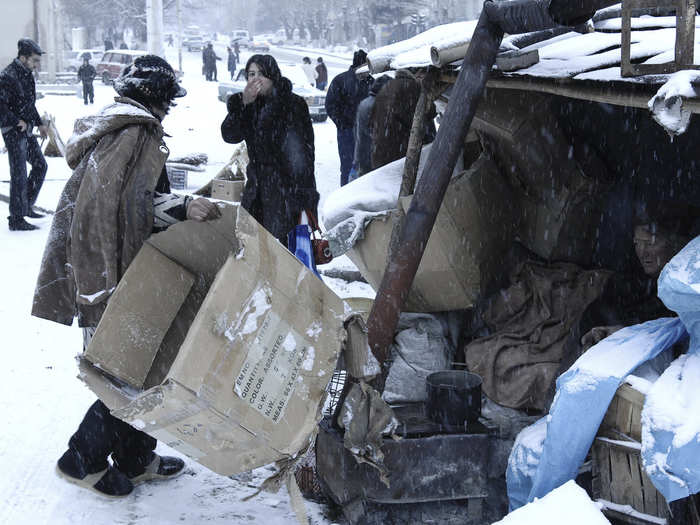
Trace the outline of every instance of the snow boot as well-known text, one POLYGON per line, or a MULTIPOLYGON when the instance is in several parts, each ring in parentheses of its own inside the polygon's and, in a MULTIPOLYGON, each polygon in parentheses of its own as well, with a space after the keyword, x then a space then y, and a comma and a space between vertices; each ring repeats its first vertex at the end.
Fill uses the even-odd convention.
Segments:
POLYGON ((69 449, 57 462, 57 473, 66 480, 77 485, 107 497, 112 498, 121 498, 129 495, 133 490, 133 484, 127 476, 114 467, 110 466, 94 473, 88 473, 82 464, 77 453, 69 449))
POLYGON ((153 461, 148 465, 143 473, 129 477, 130 482, 135 486, 147 481, 172 479, 183 473, 185 464, 183 460, 177 457, 165 456, 160 456, 156 453, 153 461))
POLYGON ((38 229, 38 227, 34 225, 29 223, 22 218, 20 219, 9 219, 9 231, 29 231, 38 229))

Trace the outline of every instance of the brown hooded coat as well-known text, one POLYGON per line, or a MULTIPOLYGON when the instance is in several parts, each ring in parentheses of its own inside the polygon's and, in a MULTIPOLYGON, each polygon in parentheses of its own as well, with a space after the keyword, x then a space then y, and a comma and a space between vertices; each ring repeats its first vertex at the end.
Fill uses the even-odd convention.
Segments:
POLYGON ((163 139, 164 132, 160 122, 143 106, 128 98, 116 97, 114 102, 96 115, 77 119, 73 135, 67 144, 66 159, 73 172, 60 197, 43 257, 34 297, 32 315, 70 326, 77 314, 80 326, 96 326, 115 287, 153 228, 153 194, 168 155, 163 139))

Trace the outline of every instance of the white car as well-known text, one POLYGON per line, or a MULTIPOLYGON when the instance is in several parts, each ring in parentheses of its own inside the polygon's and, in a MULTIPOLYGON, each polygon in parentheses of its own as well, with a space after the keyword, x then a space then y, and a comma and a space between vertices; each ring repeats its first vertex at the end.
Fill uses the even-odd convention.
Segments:
MULTIPOLYGON (((325 101, 326 93, 313 87, 309 82, 305 73, 299 64, 291 63, 278 63, 283 76, 287 78, 292 82, 293 88, 293 93, 302 97, 306 102, 309 108, 310 117, 314 121, 322 122, 328 119, 325 107, 325 101)), ((223 102, 227 103, 229 96, 243 91, 246 85, 245 71, 242 67, 238 73, 235 81, 229 82, 219 82, 218 89, 218 99, 223 102)))
POLYGON ((240 47, 246 48, 250 46, 251 40, 248 30, 234 30, 231 34, 231 39, 230 44, 232 45, 237 42, 240 47))
POLYGON ((80 49, 78 50, 66 51, 64 57, 64 66, 66 71, 75 72, 78 70, 83 63, 83 53, 90 53, 91 57, 90 61, 93 66, 100 62, 105 51, 101 49, 80 49))

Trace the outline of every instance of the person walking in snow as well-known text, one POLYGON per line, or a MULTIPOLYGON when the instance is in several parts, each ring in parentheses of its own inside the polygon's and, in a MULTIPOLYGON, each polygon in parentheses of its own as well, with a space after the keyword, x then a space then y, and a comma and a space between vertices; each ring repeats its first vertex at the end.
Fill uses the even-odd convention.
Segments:
MULTIPOLYGON (((64 188, 57 207, 42 262, 35 292, 32 315, 70 326, 76 314, 87 345, 105 309, 111 294, 145 241, 151 234, 181 220, 209 220, 220 216, 218 208, 206 199, 171 194, 165 167, 168 151, 164 141, 163 121, 175 99, 187 93, 178 83, 172 67, 159 56, 147 55, 135 59, 113 83, 119 97, 96 115, 77 119, 66 149, 66 161, 74 171, 64 188)), ((99 399, 88 410, 57 464, 57 472, 68 481, 110 497, 123 497, 132 492, 134 485, 148 480, 172 478, 182 472, 185 463, 179 458, 160 456, 154 452, 157 440, 113 416, 99 399)))
POLYGON ((235 41, 233 45, 233 50, 236 58, 236 62, 239 63, 240 63, 240 47, 238 41, 235 41))
POLYGON ((237 56, 230 47, 227 47, 227 51, 228 55, 227 60, 227 68, 230 74, 230 79, 233 80, 236 72, 237 64, 237 56))
POLYGON ((327 85, 328 79, 328 73, 327 68, 324 62, 322 57, 317 57, 317 64, 315 68, 317 74, 316 79, 316 85, 317 89, 321 90, 325 90, 327 85))
POLYGON ((335 77, 331 83, 326 98, 325 105, 328 116, 333 120, 337 129, 337 138, 341 169, 340 186, 347 184, 349 173, 352 167, 355 146, 354 141, 354 125, 358 106, 362 100, 368 96, 370 86, 373 80, 369 74, 356 75, 356 69, 365 63, 367 55, 362 49, 354 53, 352 66, 346 71, 335 77))
POLYGON ((83 54, 83 63, 77 73, 78 77, 82 83, 83 89, 84 104, 87 105, 89 100, 90 105, 94 103, 94 89, 93 82, 96 76, 96 70, 89 62, 91 58, 91 54, 87 52, 83 54))
POLYGON ((303 98, 292 93, 292 83, 283 76, 274 58, 270 55, 255 54, 246 63, 247 84, 243 92, 234 94, 228 99, 227 106, 228 113, 221 126, 222 136, 225 142, 233 144, 245 141, 250 159, 247 170, 247 180, 240 204, 260 223, 286 246, 288 233, 299 223, 301 212, 307 210, 316 216, 319 195, 316 189, 314 173, 314 133, 307 105, 303 98))
POLYGON ((9 229, 13 231, 34 230, 38 227, 27 222, 24 217, 39 218, 44 216, 33 210, 47 171, 47 164, 38 141, 32 132, 36 126, 42 138, 46 138, 48 133, 47 127, 43 123, 35 106, 36 94, 33 73, 39 66, 43 52, 36 42, 27 38, 18 40, 18 56, 0 74, 0 128, 8 153, 10 177, 9 229), (27 177, 27 161, 33 167, 27 177))
POLYGON ((304 71, 310 84, 314 87, 318 74, 315 68, 311 63, 311 60, 308 56, 303 58, 302 64, 302 68, 304 71))

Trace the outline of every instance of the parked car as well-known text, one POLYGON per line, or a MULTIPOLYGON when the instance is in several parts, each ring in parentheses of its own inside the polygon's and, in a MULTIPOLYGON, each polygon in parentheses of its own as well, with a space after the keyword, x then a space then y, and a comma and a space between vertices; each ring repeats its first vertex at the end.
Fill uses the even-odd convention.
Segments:
POLYGON ((266 53, 270 52, 270 46, 268 42, 264 40, 259 40, 257 39, 250 42, 249 46, 249 50, 253 52, 266 53))
MULTIPOLYGON (((325 108, 325 92, 317 89, 310 84, 306 75, 300 65, 292 63, 286 63, 280 62, 279 65, 283 76, 287 77, 293 83, 293 93, 303 97, 309 108, 310 117, 313 121, 322 122, 327 119, 327 114, 325 108)), ((219 82, 218 91, 218 99, 226 104, 229 97, 236 93, 242 92, 246 85, 245 69, 241 68, 238 72, 235 81, 229 82, 219 82)))
POLYGON ((182 43, 182 47, 186 49, 191 52, 192 51, 200 51, 204 48, 205 44, 204 39, 200 36, 186 36, 182 43))
POLYGON ((240 47, 246 48, 250 46, 251 40, 248 30, 235 30, 232 31, 230 44, 232 45, 237 42, 240 47))
MULTIPOLYGON (((143 56, 150 53, 145 50, 111 50, 104 53, 101 60, 96 66, 97 77, 101 78, 103 83, 111 85, 113 81, 127 65, 131 64, 137 57, 143 56)), ((175 68, 174 69, 177 79, 182 78, 182 72, 175 68)))
POLYGON ((91 61, 93 64, 97 63, 102 59, 104 52, 102 49, 80 49, 76 50, 66 51, 64 55, 64 67, 66 71, 75 72, 79 69, 83 62, 83 53, 90 53, 91 57, 91 61))
POLYGON ((286 43, 287 37, 286 31, 283 29, 279 29, 270 40, 271 43, 275 45, 281 45, 285 43, 286 43))

